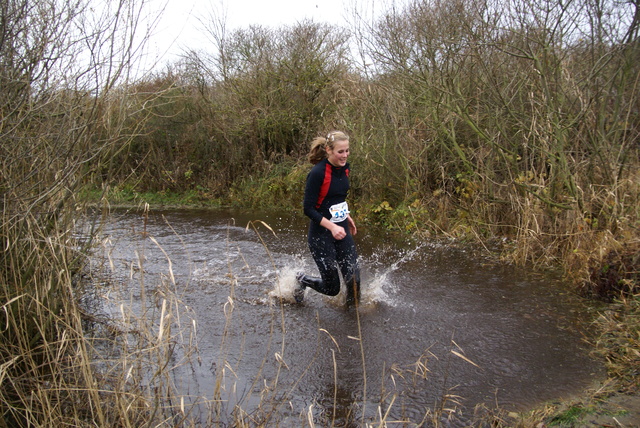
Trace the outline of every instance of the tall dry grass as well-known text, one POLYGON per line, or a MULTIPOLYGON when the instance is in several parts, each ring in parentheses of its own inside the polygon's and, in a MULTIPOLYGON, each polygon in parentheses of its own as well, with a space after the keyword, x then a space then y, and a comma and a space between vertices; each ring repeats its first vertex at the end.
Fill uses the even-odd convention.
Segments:
POLYGON ((592 2, 567 5, 557 2, 514 1, 500 4, 484 0, 471 2, 414 2, 360 29, 365 53, 376 73, 352 89, 345 115, 357 113, 349 118, 357 134, 353 163, 357 163, 371 218, 406 226, 418 232, 445 233, 476 241, 489 241, 494 237, 507 237, 512 243, 504 253, 512 262, 545 266, 560 264, 580 286, 588 281, 588 270, 619 243, 633 243, 638 235, 638 80, 635 6, 592 2), (600 20, 586 19, 599 12, 600 20))
POLYGON ((129 1, 111 2, 98 10, 83 2, 62 1, 33 3, 25 0, 2 2, 0 9, 0 167, 0 246, 0 426, 60 426, 118 425, 120 417, 114 415, 115 402, 106 400, 110 388, 103 375, 96 371, 92 344, 87 339, 82 310, 77 305, 82 292, 82 270, 91 244, 91 235, 78 239, 76 223, 85 206, 78 193, 84 178, 100 168, 106 150, 117 150, 128 140, 121 119, 132 114, 124 111, 123 99, 114 95, 114 88, 127 78, 137 47, 135 29, 142 12, 138 4, 129 1))

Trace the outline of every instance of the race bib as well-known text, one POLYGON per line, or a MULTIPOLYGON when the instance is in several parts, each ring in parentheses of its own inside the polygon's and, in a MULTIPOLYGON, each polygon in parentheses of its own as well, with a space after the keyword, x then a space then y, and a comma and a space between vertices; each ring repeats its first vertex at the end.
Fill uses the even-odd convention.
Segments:
POLYGON ((330 221, 335 223, 339 223, 347 219, 349 212, 348 205, 346 201, 341 203, 334 205, 329 208, 329 211, 331 215, 330 221))

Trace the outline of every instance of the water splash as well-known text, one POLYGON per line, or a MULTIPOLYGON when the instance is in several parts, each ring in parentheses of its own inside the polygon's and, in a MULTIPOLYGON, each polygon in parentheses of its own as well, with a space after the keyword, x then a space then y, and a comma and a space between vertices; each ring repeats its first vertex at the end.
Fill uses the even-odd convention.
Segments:
POLYGON ((402 264, 409 262, 422 250, 425 244, 420 244, 414 248, 400 253, 395 252, 394 256, 397 259, 390 263, 387 262, 392 257, 377 257, 376 255, 371 259, 363 263, 365 268, 364 271, 368 271, 367 266, 372 266, 369 268, 371 278, 363 280, 363 302, 372 304, 381 303, 385 303, 393 306, 397 306, 401 302, 388 294, 391 292, 398 292, 398 285, 390 280, 390 275, 400 268, 402 264), (374 267, 379 264, 381 267, 374 267))
MULTIPOLYGON (((365 307, 372 306, 381 303, 397 306, 400 302, 388 293, 397 291, 397 285, 390 278, 391 274, 398 270, 403 264, 413 259, 425 245, 421 244, 414 248, 400 253, 396 252, 394 262, 382 261, 377 257, 366 260, 361 257, 362 273, 361 296, 360 306, 365 307)), ((271 299, 276 300, 281 299, 288 303, 296 303, 292 293, 297 288, 296 273, 308 271, 303 259, 298 259, 283 267, 279 271, 272 289, 268 294, 271 299)), ((345 304, 346 287, 343 282, 340 294, 334 297, 320 295, 325 303, 340 306, 345 304)), ((306 301, 313 291, 307 289, 305 296, 306 301)))
POLYGON ((297 262, 296 264, 284 266, 278 273, 273 289, 268 293, 269 297, 275 300, 281 299, 289 303, 295 303, 293 293, 297 286, 296 273, 303 270, 297 262))

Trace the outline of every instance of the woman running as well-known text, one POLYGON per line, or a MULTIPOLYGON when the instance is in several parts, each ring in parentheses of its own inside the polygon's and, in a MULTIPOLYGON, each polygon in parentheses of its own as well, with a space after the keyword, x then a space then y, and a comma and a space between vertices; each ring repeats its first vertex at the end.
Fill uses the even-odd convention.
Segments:
POLYGON ((349 138, 344 132, 334 131, 323 137, 318 137, 312 141, 308 159, 314 165, 307 177, 303 206, 304 212, 310 219, 308 238, 308 245, 320 273, 320 278, 298 273, 296 278, 299 286, 294 290, 294 297, 297 303, 303 302, 305 290, 308 287, 325 295, 334 296, 340 292, 340 272, 346 284, 346 302, 350 305, 357 304, 360 296, 360 276, 357 254, 353 237, 357 232, 356 226, 350 215, 346 199, 349 188, 349 175, 350 169, 347 159, 349 155, 349 138))

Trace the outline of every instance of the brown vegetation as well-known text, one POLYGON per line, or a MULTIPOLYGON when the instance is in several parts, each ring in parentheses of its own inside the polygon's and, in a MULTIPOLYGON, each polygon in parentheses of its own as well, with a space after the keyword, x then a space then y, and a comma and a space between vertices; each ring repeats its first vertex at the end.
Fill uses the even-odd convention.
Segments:
MULTIPOLYGON (((534 0, 414 1, 369 23, 355 14, 351 38, 344 29, 308 22, 277 29, 254 27, 227 32, 222 22, 211 22, 208 30, 215 44, 210 51, 192 51, 153 78, 127 81, 136 49, 132 42, 142 5, 124 0, 99 13, 72 2, 55 2, 58 7, 17 0, 0 5, 0 244, 0 369, 2 426, 41 425, 46 422, 139 425, 128 409, 137 409, 141 419, 152 420, 160 405, 141 404, 122 382, 97 377, 91 366, 92 352, 86 348, 80 312, 75 303, 78 273, 91 242, 78 242, 75 235, 76 218, 84 207, 79 189, 196 192, 202 197, 236 204, 299 207, 303 188, 307 142, 330 129, 343 129, 352 136, 353 203, 360 219, 427 236, 441 234, 486 243, 497 237, 506 238, 503 257, 519 264, 560 265, 584 293, 614 299, 637 315, 637 303, 640 196, 640 53, 637 2, 563 2, 534 0)), ((626 374, 638 361, 625 357, 615 371, 626 374)))
POLYGON ((216 45, 209 51, 192 51, 153 80, 136 83, 130 92, 137 105, 153 114, 126 149, 110 157, 119 169, 91 180, 94 185, 110 185, 144 191, 199 191, 203 198, 216 198, 233 204, 298 207, 304 178, 306 145, 316 134, 335 128, 348 130, 353 140, 354 200, 360 218, 411 232, 449 235, 477 241, 506 236, 513 243, 504 254, 515 263, 562 264, 578 285, 589 284, 589 270, 618 245, 637 242, 639 194, 638 55, 636 6, 611 2, 561 3, 523 0, 502 4, 484 0, 469 2, 413 2, 405 9, 391 11, 376 22, 355 21, 352 40, 329 25, 306 22, 276 30, 257 26, 226 33, 224 25, 213 22, 208 29, 216 45))

